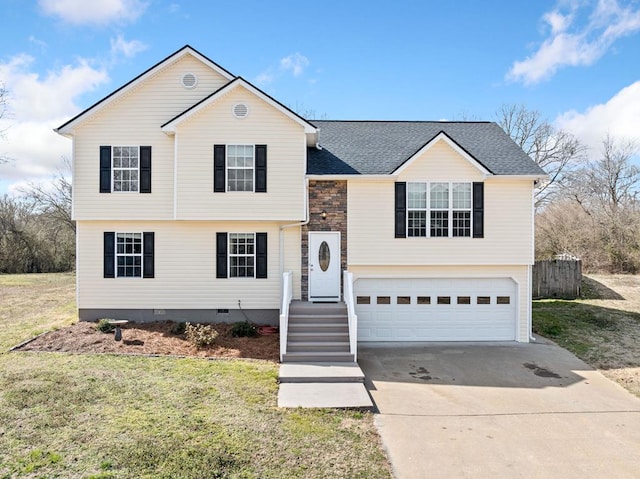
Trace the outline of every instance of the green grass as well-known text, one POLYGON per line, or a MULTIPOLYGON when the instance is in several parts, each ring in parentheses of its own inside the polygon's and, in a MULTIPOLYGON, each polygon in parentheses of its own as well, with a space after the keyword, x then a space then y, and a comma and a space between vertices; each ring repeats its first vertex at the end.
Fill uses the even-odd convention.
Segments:
POLYGON ((0 440, 0 478, 331 478, 390 478, 390 471, 369 413, 329 410, 280 409, 276 407, 278 364, 254 361, 157 358, 104 355, 5 352, 7 348, 42 330, 63 326, 74 320, 73 275, 35 275, 31 276, 0 276, 0 440))
POLYGON ((604 369, 625 366, 640 367, 640 350, 635 341, 628 341, 638 335, 640 328, 640 313, 596 305, 585 298, 576 300, 541 300, 533 302, 533 331, 556 342, 593 366, 604 369))

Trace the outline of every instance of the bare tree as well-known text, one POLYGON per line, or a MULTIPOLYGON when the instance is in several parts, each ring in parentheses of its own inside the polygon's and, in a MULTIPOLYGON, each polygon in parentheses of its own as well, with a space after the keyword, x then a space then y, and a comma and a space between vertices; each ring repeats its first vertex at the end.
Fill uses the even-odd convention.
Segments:
POLYGON ((503 105, 497 113, 497 122, 508 135, 549 175, 549 179, 539 185, 536 191, 536 207, 547 204, 557 197, 567 182, 567 175, 584 157, 586 149, 575 136, 552 125, 537 111, 528 109, 522 105, 503 105))
POLYGON ((623 208, 635 210, 638 206, 637 196, 640 190, 640 168, 632 162, 634 157, 639 151, 636 141, 625 139, 617 139, 608 134, 602 140, 600 155, 597 159, 588 161, 585 166, 577 170, 571 175, 572 196, 590 215, 595 209, 610 213, 614 213, 623 208))
POLYGON ((33 204, 38 212, 46 216, 63 227, 67 227, 75 233, 75 223, 72 219, 72 185, 70 179, 72 169, 70 161, 67 157, 62 158, 63 167, 59 170, 50 183, 45 184, 41 183, 31 183, 26 187, 20 190, 33 204))
POLYGON ((567 174, 567 185, 563 199, 539 211, 536 220, 536 257, 546 257, 562 251, 568 251, 582 258, 585 270, 633 273, 640 271, 640 202, 638 196, 640 189, 640 168, 633 163, 634 155, 639 151, 635 142, 606 135, 602 141, 600 154, 567 174))

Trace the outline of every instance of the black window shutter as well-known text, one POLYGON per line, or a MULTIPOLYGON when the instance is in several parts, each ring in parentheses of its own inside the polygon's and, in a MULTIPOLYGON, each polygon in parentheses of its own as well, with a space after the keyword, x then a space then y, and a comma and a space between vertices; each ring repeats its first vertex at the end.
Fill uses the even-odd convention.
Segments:
POLYGON ((140 193, 151 193, 151 146, 140 146, 140 193))
POLYGON ((395 182, 395 238, 406 238, 406 182, 395 182))
POLYGON ((143 232, 143 278, 154 278, 154 232, 143 232))
POLYGON ((228 278, 227 265, 227 232, 218 232, 216 235, 216 278, 228 278))
POLYGON ((99 172, 100 182, 100 187, 99 189, 100 193, 111 193, 111 146, 100 146, 100 168, 99 172))
POLYGON ((267 192, 267 145, 255 145, 255 192, 267 192))
POLYGON ((226 179, 225 177, 226 149, 225 145, 214 145, 214 192, 225 192, 225 187, 226 179))
POLYGON ((104 232, 103 249, 103 267, 104 271, 103 278, 115 278, 115 232, 104 232))
POLYGON ((256 233, 256 278, 267 278, 267 233, 256 233))
POLYGON ((473 182, 473 238, 484 238, 484 183, 480 182, 473 182))

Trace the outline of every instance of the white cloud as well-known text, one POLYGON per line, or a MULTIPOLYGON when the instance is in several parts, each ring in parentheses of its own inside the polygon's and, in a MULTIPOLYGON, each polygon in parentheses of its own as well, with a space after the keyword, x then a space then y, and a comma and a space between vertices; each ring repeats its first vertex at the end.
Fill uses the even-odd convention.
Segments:
POLYGON ((640 118, 640 80, 624 88, 605 103, 592 106, 582 113, 572 110, 561 115, 554 121, 557 126, 574 134, 589 147, 596 149, 600 147, 602 138, 608 133, 615 137, 640 140, 640 130, 638 130, 638 122, 640 118))
POLYGON ((51 71, 42 77, 31 69, 35 60, 31 56, 24 54, 19 54, 10 59, 7 63, 0 63, 0 76, 3 80, 8 91, 8 105, 12 119, 19 121, 37 121, 64 116, 78 110, 74 102, 74 98, 83 93, 92 90, 109 79, 106 71, 92 67, 87 59, 78 59, 77 65, 65 65, 57 71, 51 71))
POLYGON ((138 17, 142 15, 148 6, 148 3, 138 0, 39 0, 39 4, 44 13, 48 15, 56 16, 65 22, 77 25, 107 24, 114 22, 128 22, 135 21, 138 17))
POLYGON ((307 57, 298 53, 294 53, 280 60, 280 66, 282 70, 287 71, 291 71, 296 77, 301 75, 306 67, 309 65, 309 61, 307 57))
POLYGON ((137 54, 147 49, 147 45, 137 40, 127 41, 124 39, 123 35, 119 34, 115 39, 110 39, 111 53, 112 57, 116 57, 122 54, 127 58, 131 58, 137 54))
POLYGON ((53 129, 80 111, 75 101, 79 96, 94 89, 108 80, 108 75, 104 69, 95 69, 87 59, 79 59, 74 65, 66 65, 43 76, 35 72, 35 60, 28 55, 20 54, 0 64, 0 74, 9 93, 7 114, 0 122, 0 130, 4 130, 4 138, 0 140, 0 155, 13 159, 13 161, 0 165, 0 179, 4 182, 24 182, 47 179, 56 171, 62 156, 71 157, 71 142, 55 133, 53 129))
MULTIPOLYGON (((617 0, 599 0, 586 21, 581 23, 576 20, 580 9, 584 6, 575 2, 564 2, 555 9, 543 15, 543 20, 549 27, 549 35, 542 43, 536 52, 524 60, 515 62, 506 76, 508 80, 521 82, 525 84, 535 84, 552 76, 561 68, 568 66, 588 66, 594 63, 606 53, 617 39, 640 31, 640 8, 634 9, 633 5, 622 7, 617 0), (565 14, 561 9, 569 7, 569 11, 565 14)), ((593 1, 586 4, 593 8, 593 1)))
POLYGON ((277 66, 271 66, 256 76, 254 81, 258 84, 262 85, 266 85, 271 83, 289 71, 294 77, 299 77, 310 63, 309 59, 305 56, 299 53, 293 53, 279 60, 277 66))

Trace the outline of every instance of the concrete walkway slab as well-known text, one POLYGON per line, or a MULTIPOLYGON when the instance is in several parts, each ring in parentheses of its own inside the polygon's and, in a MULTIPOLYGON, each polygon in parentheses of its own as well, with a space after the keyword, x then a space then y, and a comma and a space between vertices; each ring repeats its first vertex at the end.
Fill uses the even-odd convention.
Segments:
POLYGON ((278 395, 278 407, 294 408, 298 407, 307 408, 372 408, 373 404, 369 395, 363 383, 284 383, 280 385, 278 395))
POLYGON ((358 364, 354 362, 319 362, 315 363, 281 363, 279 370, 279 379, 281 383, 302 382, 364 382, 364 374, 358 364))
POLYGON ((359 362, 366 375, 365 382, 378 409, 376 423, 397 477, 403 479, 464 477, 481 478, 507 477, 512 478, 640 478, 640 400, 565 350, 542 338, 537 343, 452 343, 359 345, 359 362))

